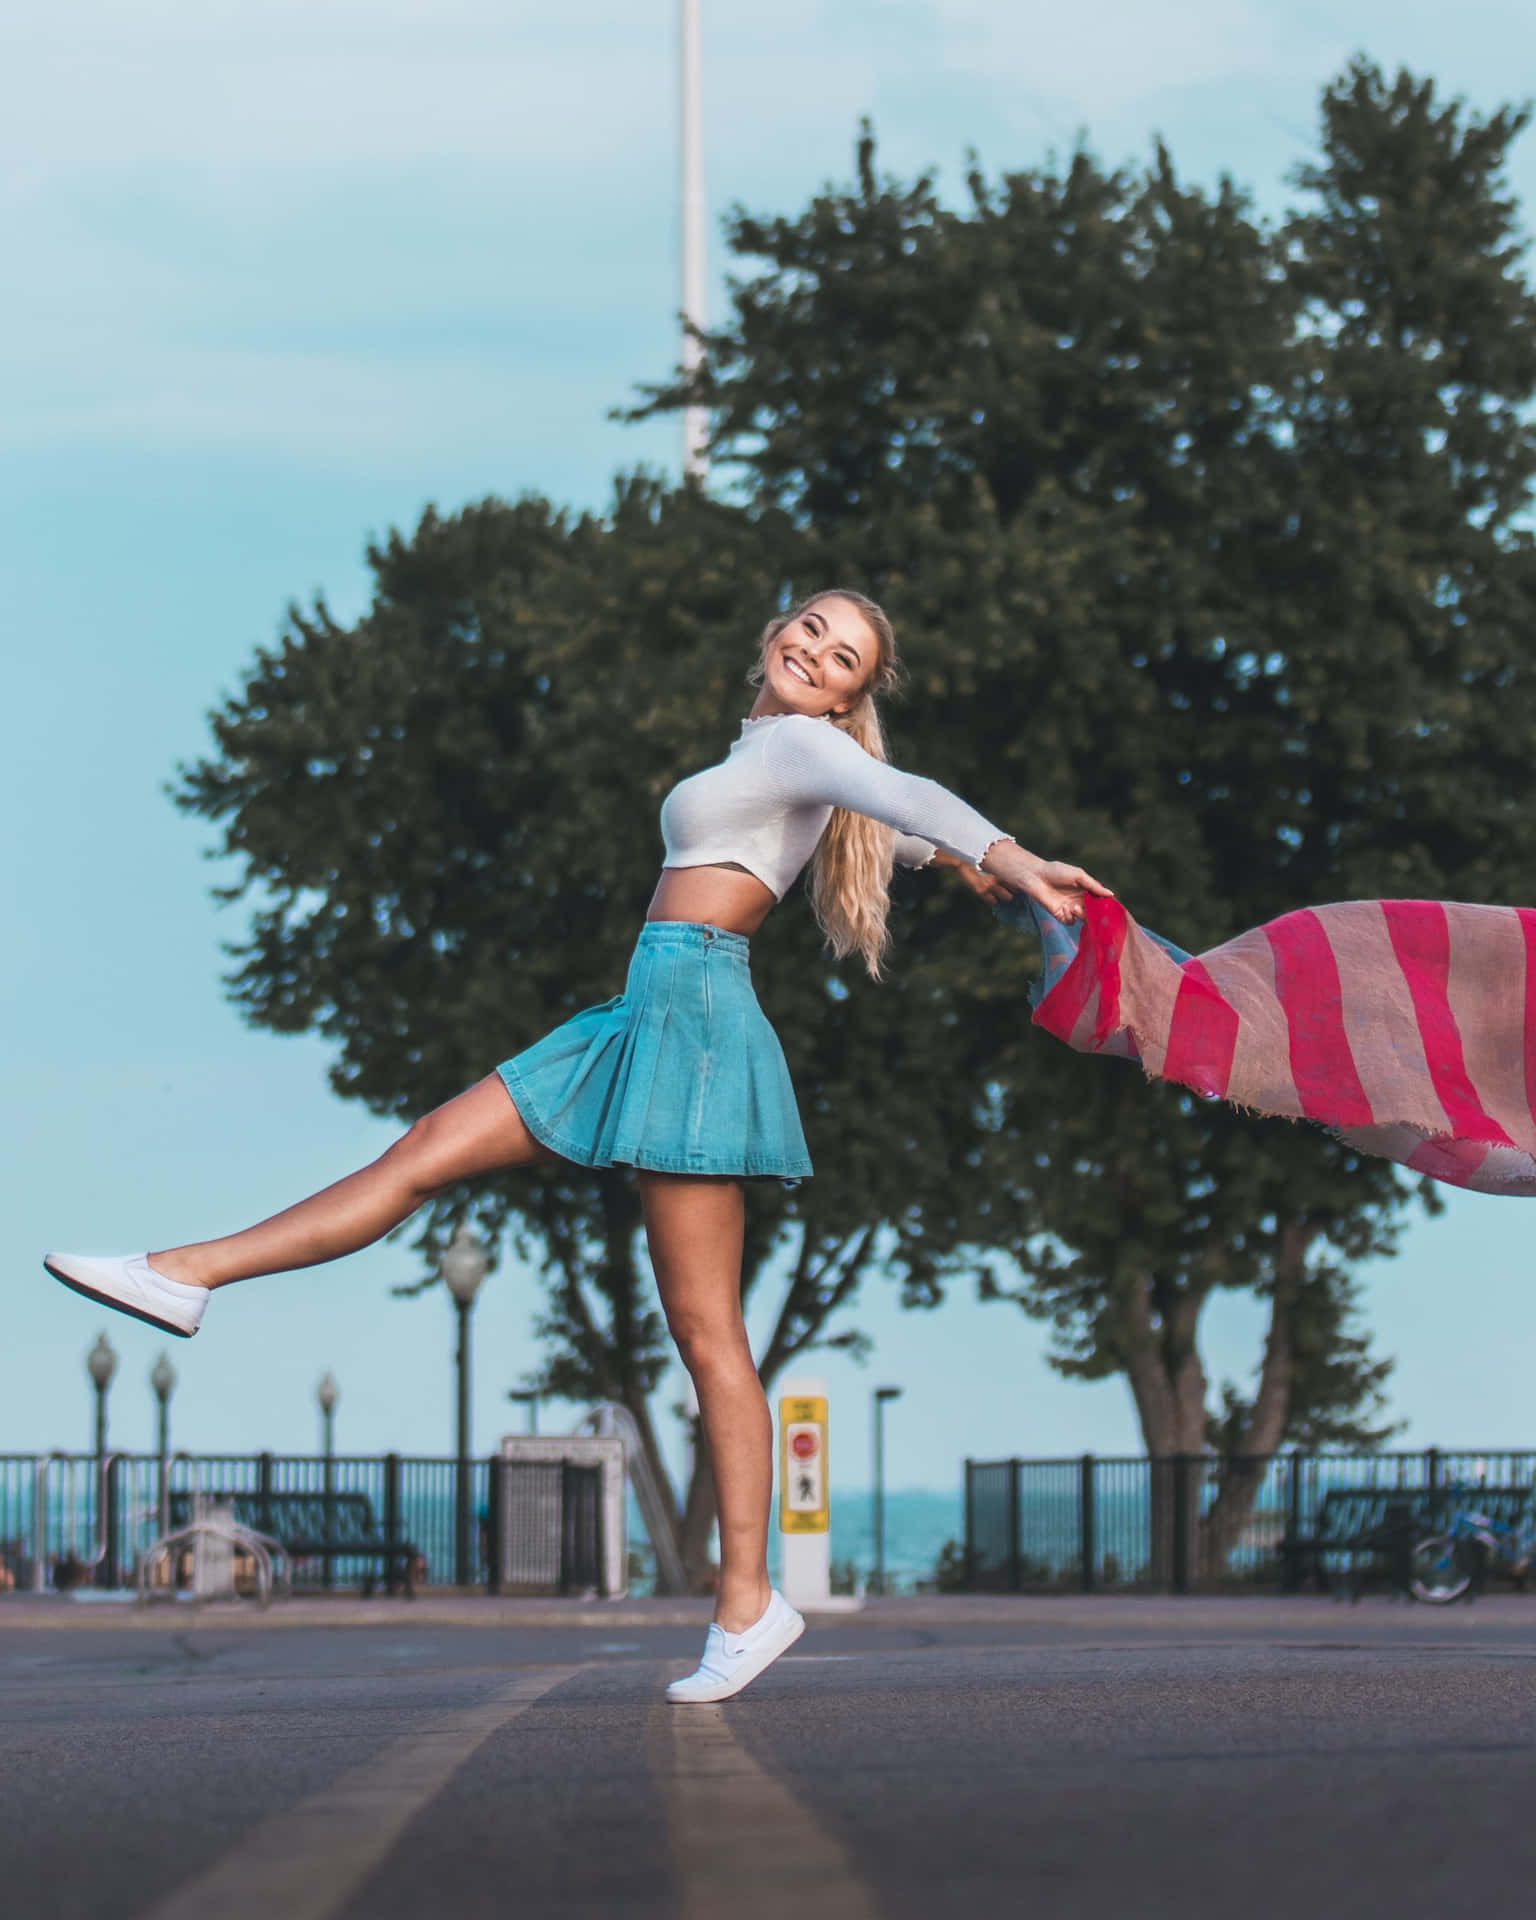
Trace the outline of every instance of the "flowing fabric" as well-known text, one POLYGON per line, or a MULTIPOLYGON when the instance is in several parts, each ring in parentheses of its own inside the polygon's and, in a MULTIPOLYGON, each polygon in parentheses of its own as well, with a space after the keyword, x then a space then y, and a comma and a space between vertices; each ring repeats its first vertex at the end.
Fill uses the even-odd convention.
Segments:
POLYGON ((1418 901, 1355 901, 1292 912, 1194 957, 1140 927, 1116 900, 1088 898, 1084 923, 1068 930, 1021 898, 999 911, 1006 924, 1035 928, 1046 960, 1035 998, 1034 1022, 1078 1051, 1138 1059, 1146 1073, 1253 1112, 1319 1122, 1360 1152, 1389 1159, 1445 1182, 1483 1192, 1536 1196, 1536 910, 1418 901))

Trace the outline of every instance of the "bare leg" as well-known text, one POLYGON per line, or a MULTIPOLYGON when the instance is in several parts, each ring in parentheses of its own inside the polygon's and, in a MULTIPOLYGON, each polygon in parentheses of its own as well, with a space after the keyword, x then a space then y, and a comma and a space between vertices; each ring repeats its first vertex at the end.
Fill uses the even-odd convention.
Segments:
POLYGON ((210 1287, 330 1261, 377 1241, 445 1186, 477 1174, 556 1158, 529 1133, 499 1076, 494 1073, 419 1120, 375 1162, 252 1227, 222 1238, 151 1254, 152 1267, 169 1279, 210 1287))
POLYGON ((640 1182, 649 1248, 669 1328, 695 1385, 714 1474, 721 1544, 721 1575, 714 1617, 730 1632, 743 1632, 761 1617, 770 1599, 766 1552, 772 1485, 772 1424, 767 1401, 753 1361, 742 1315, 740 1291, 744 1209, 740 1183, 729 1179, 641 1173, 640 1182))

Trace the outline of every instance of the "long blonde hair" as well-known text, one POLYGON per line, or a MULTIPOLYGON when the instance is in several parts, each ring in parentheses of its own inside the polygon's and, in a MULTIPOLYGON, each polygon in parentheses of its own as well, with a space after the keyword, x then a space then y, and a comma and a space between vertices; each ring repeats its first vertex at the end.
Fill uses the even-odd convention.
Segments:
MULTIPOLYGON (((814 913, 837 959, 858 951, 871 978, 878 979, 889 938, 887 923, 894 836, 890 828, 866 816, 835 807, 811 862, 807 888, 814 913)), ((877 659, 864 688, 847 713, 827 717, 878 761, 888 760, 887 744, 876 700, 896 685, 900 670, 891 620, 877 603, 856 591, 828 587, 769 622, 761 636, 759 662, 748 678, 757 683, 762 679, 769 647, 779 634, 816 603, 834 597, 855 606, 877 642, 877 659)))

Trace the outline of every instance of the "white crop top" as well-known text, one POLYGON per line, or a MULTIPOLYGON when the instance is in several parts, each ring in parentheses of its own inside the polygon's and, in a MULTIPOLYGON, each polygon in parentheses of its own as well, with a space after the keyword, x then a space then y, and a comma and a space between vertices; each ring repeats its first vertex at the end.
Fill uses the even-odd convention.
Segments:
POLYGON ((744 868, 781 899, 812 856, 835 806, 871 817, 897 830, 896 857, 903 866, 923 866, 937 844, 977 867, 994 842, 1010 837, 938 783, 900 771, 866 753, 851 737, 826 720, 796 713, 743 721, 741 733, 724 761, 682 781, 668 794, 660 813, 667 869, 730 864, 744 868))

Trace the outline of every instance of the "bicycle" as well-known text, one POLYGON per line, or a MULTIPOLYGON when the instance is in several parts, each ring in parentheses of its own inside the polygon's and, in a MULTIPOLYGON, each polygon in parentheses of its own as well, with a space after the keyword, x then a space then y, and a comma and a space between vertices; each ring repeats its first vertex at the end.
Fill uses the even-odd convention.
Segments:
POLYGON ((1411 1550, 1409 1589, 1415 1599, 1430 1605, 1447 1605, 1474 1598, 1484 1586, 1490 1560, 1502 1559, 1522 1589, 1536 1549, 1536 1519, 1528 1510, 1516 1520, 1503 1520, 1473 1508, 1452 1513, 1446 1526, 1415 1541, 1411 1550))

